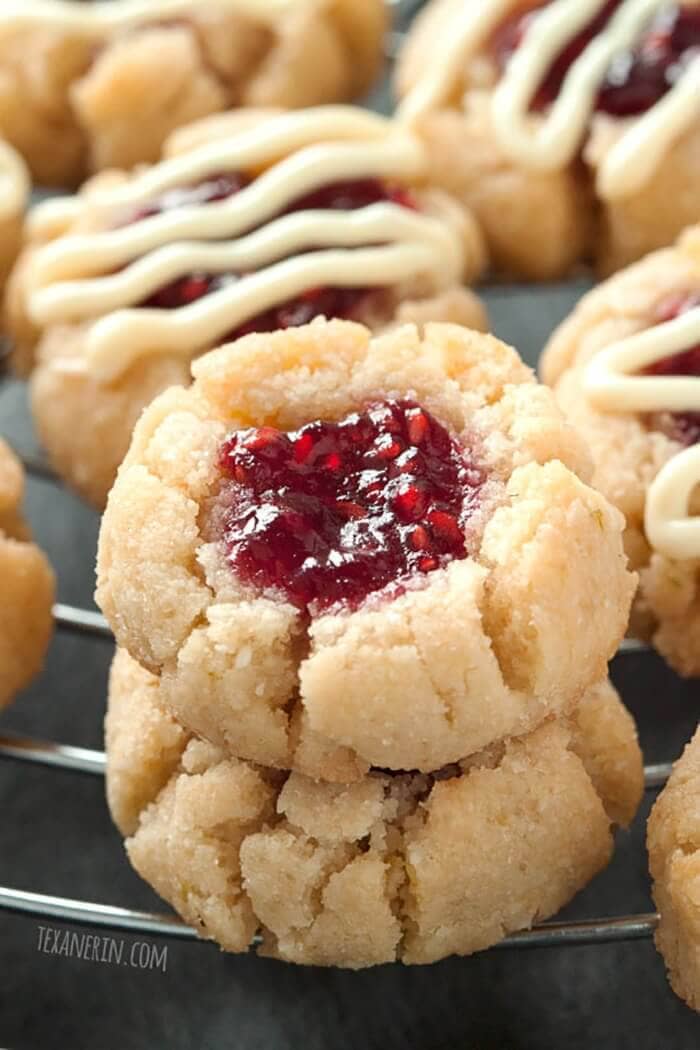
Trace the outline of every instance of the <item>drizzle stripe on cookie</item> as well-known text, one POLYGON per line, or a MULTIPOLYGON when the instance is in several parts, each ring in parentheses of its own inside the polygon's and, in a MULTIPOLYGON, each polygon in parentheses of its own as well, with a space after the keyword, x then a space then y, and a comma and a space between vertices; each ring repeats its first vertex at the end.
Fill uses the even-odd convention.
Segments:
POLYGON ((700 57, 696 57, 689 65, 673 89, 645 114, 638 118, 613 147, 597 173, 596 184, 599 195, 604 198, 622 197, 639 189, 651 178, 672 146, 700 116, 700 57))
POLYGON ((397 115, 402 121, 408 123, 441 105, 449 94, 453 83, 459 79, 460 73, 466 61, 484 47, 492 34, 512 9, 514 0, 485 0, 477 4, 464 4, 439 46, 440 60, 428 63, 426 73, 404 99, 398 108, 397 115))
POLYGON ((386 201, 350 211, 313 209, 283 215, 288 205, 327 184, 368 177, 420 180, 427 165, 423 146, 409 131, 394 128, 387 120, 344 107, 325 107, 300 113, 287 114, 159 164, 126 182, 89 193, 81 200, 90 230, 61 236, 36 250, 28 299, 31 318, 40 325, 91 320, 86 337, 86 366, 105 377, 115 377, 142 353, 173 352, 189 356, 210 346, 241 324, 277 303, 320 285, 347 287, 385 287, 425 274, 437 288, 458 282, 465 264, 460 232, 429 216, 386 201), (204 204, 190 204, 119 226, 119 220, 170 189, 189 186, 228 169, 258 176, 233 196, 204 204), (137 306, 159 287, 192 271, 241 273, 241 278, 193 303, 171 311, 137 306))
MULTIPOLYGON (((688 376, 639 375, 635 374, 664 359, 700 343, 700 308, 694 308, 672 320, 645 330, 609 346, 596 355, 588 365, 584 377, 584 390, 592 405, 601 411, 616 412, 700 412, 700 378, 688 376)), ((677 559, 700 558, 700 518, 689 516, 689 501, 700 480, 700 444, 676 454, 663 466, 648 490, 645 511, 645 528, 648 540, 655 549, 669 557, 677 559)))
POLYGON ((645 530, 649 542, 659 552, 677 560, 700 558, 700 518, 689 515, 689 502, 700 480, 700 444, 682 451, 665 464, 650 487, 647 496, 645 510, 645 530))

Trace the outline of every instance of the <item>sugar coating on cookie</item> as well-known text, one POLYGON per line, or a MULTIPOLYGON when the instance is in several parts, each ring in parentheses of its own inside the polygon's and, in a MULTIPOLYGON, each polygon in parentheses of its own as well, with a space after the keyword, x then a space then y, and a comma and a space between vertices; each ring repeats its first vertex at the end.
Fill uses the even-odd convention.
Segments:
POLYGON ((633 612, 632 630, 649 639, 681 674, 694 675, 700 671, 700 536, 697 520, 697 483, 700 478, 700 353, 700 240, 697 228, 687 231, 676 247, 655 253, 590 292, 552 336, 541 362, 542 377, 553 386, 561 408, 588 441, 595 461, 594 483, 626 517, 625 546, 632 567, 640 572, 640 585, 633 612))
POLYGON ((33 542, 21 514, 24 480, 21 465, 4 441, 0 440, 0 579, 3 585, 0 600, 0 709, 7 705, 41 668, 52 631, 52 609, 55 587, 54 575, 45 556, 33 542))
POLYGON ((205 5, 186 0, 127 0, 114 8, 108 0, 89 4, 44 0, 40 2, 4 4, 0 16, 0 131, 25 157, 36 180, 45 185, 75 185, 91 171, 130 166, 156 159, 167 136, 175 129, 201 117, 240 106, 302 107, 357 98, 370 87, 380 67, 387 12, 382 0, 300 0, 278 3, 267 0, 227 0, 205 5), (45 147, 49 135, 53 148, 45 147))
POLYGON ((642 793, 642 767, 633 722, 608 683, 602 683, 584 699, 572 724, 551 722, 523 738, 503 743, 459 766, 445 768, 436 775, 371 773, 352 785, 333 785, 295 774, 279 774, 234 758, 184 732, 162 703, 158 681, 120 650, 113 663, 107 721, 107 791, 113 818, 126 838, 132 865, 199 933, 232 952, 246 951, 256 933, 262 933, 262 953, 298 963, 358 968, 398 959, 408 963, 428 963, 453 953, 470 954, 555 912, 606 863, 612 850, 611 823, 630 823, 642 793))
POLYGON ((32 379, 32 405, 41 438, 57 471, 92 502, 102 507, 139 413, 160 390, 188 379, 190 361, 200 353, 247 332, 292 327, 321 316, 357 319, 377 331, 405 321, 445 320, 485 329, 487 320, 480 302, 462 283, 477 275, 484 263, 483 242, 475 220, 464 207, 429 185, 426 148, 415 135, 384 118, 352 107, 323 106, 296 113, 245 110, 218 116, 181 130, 169 141, 163 162, 132 174, 111 172, 90 181, 76 197, 40 204, 27 222, 27 246, 15 270, 8 295, 7 315, 13 338, 15 369, 26 374, 37 363, 32 379))
POLYGON ((475 752, 505 736, 526 732, 552 714, 570 707, 602 674, 624 631, 635 580, 626 568, 621 542, 622 518, 588 484, 588 452, 514 351, 491 337, 450 325, 428 325, 422 338, 412 325, 375 338, 359 324, 318 321, 306 327, 245 338, 196 360, 192 388, 168 390, 143 414, 109 501, 101 530, 97 597, 122 646, 162 679, 164 695, 183 724, 234 755, 336 781, 359 775, 370 766, 430 771, 475 752))
POLYGON ((673 990, 695 1010, 700 1010, 700 851, 700 732, 698 730, 675 765, 668 783, 658 798, 649 819, 647 837, 654 899, 661 917, 655 938, 657 948, 663 956, 673 990))
POLYGON ((594 256, 599 267, 608 273, 669 242, 688 224, 700 220, 697 199, 697 160, 700 144, 697 99, 700 88, 700 9, 695 0, 678 3, 648 3, 643 0, 588 0, 577 5, 564 0, 523 3, 519 0, 492 0, 464 6, 457 0, 432 0, 417 17, 399 60, 396 85, 400 98, 399 119, 416 126, 429 142, 438 181, 471 204, 483 224, 497 267, 536 279, 561 275, 583 258, 594 256), (537 239, 532 236, 533 216, 537 216, 537 239))

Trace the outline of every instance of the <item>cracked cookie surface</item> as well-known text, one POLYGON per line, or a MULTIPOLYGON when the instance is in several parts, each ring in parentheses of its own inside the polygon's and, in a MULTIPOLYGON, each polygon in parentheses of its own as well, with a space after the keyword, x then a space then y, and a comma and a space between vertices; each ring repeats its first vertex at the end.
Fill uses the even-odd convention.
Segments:
POLYGON ((371 773, 352 785, 327 784, 293 773, 276 773, 234 758, 186 733, 163 705, 157 680, 120 650, 112 668, 107 723, 107 791, 113 818, 127 839, 127 852, 134 867, 202 936, 216 940, 228 951, 245 951, 260 932, 262 953, 297 963, 358 968, 399 959, 407 963, 424 963, 484 949, 507 934, 553 914, 606 863, 612 850, 611 824, 629 824, 642 794, 642 768, 633 722, 607 681, 589 690, 572 722, 550 722, 524 738, 507 741, 467 762, 432 775, 371 773))
POLYGON ((428 325, 423 337, 410 325, 378 338, 352 323, 319 321, 304 328, 247 337, 199 359, 194 365, 195 382, 189 390, 173 389, 155 401, 141 418, 108 504, 101 531, 97 598, 122 647, 161 678, 163 694, 181 723, 231 753, 263 764, 339 781, 358 778, 371 766, 430 771, 475 752, 504 737, 526 733, 552 714, 568 709, 603 673, 625 629, 635 578, 627 571, 621 543, 622 517, 585 483, 590 471, 587 450, 514 351, 492 338, 451 325, 428 325), (219 450, 230 435, 257 426, 292 432, 315 420, 338 421, 388 396, 416 400, 478 461, 484 480, 466 523, 469 556, 455 557, 373 593, 356 607, 298 608, 279 588, 264 589, 239 576, 228 558, 217 507, 223 493, 219 450))

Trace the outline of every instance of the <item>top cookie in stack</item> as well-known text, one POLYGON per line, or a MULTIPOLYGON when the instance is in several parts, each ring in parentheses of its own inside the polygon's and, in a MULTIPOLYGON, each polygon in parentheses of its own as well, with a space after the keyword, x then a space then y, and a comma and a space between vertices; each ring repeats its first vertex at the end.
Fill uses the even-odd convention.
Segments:
POLYGON ((353 779, 373 767, 432 771, 567 710, 601 677, 626 628, 634 582, 622 550, 623 517, 586 483, 591 469, 586 448, 513 350, 490 337, 451 325, 429 325, 422 339, 412 325, 375 339, 362 325, 320 321, 300 329, 246 337, 193 363, 194 385, 165 392, 143 414, 109 500, 101 531, 97 597, 121 645, 161 680, 165 697, 185 726, 240 757, 329 779, 353 779))

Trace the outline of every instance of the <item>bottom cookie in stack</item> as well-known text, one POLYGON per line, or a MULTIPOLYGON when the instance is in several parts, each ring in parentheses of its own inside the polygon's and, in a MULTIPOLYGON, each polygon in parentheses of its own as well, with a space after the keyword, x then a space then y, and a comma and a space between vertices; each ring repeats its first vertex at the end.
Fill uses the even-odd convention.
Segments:
POLYGON ((216 747, 187 733, 161 705, 158 680, 120 650, 113 661, 106 729, 108 799, 113 818, 125 836, 128 855, 137 872, 203 937, 215 940, 227 951, 242 952, 260 935, 260 953, 297 963, 358 968, 386 962, 428 963, 449 955, 473 953, 556 912, 608 862, 613 848, 613 827, 631 822, 641 796, 644 775, 633 721, 607 681, 589 691, 572 721, 550 721, 533 732, 431 774, 374 771, 350 785, 331 784, 225 757, 216 747))
POLYGON ((650 816, 648 827, 648 843, 654 898, 660 917, 656 938, 656 946, 664 958, 673 990, 695 1010, 700 1011, 700 728, 676 764, 667 785, 658 798, 650 816))

